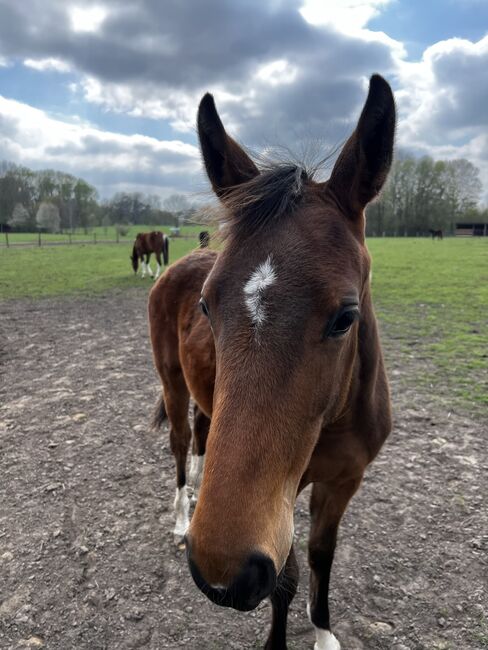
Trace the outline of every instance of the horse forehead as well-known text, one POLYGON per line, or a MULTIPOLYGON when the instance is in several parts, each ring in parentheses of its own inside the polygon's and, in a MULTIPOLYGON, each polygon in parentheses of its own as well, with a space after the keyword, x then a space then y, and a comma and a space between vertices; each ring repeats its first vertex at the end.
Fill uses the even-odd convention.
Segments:
POLYGON ((274 262, 270 253, 264 261, 257 265, 244 285, 244 292, 251 297, 252 295, 263 291, 276 282, 277 276, 274 262))
POLYGON ((276 283, 277 275, 271 255, 268 255, 264 262, 260 263, 254 270, 244 285, 244 301, 248 312, 253 323, 258 326, 263 324, 267 318, 265 302, 265 296, 266 292, 272 285, 276 283))

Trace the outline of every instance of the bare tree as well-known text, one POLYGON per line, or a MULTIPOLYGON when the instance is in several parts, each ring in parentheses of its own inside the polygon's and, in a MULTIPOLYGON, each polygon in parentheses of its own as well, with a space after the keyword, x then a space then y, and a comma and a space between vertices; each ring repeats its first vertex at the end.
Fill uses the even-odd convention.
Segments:
POLYGON ((163 203, 164 208, 169 212, 171 212, 177 219, 180 226, 184 218, 191 208, 191 205, 186 196, 181 194, 173 194, 166 198, 163 203))

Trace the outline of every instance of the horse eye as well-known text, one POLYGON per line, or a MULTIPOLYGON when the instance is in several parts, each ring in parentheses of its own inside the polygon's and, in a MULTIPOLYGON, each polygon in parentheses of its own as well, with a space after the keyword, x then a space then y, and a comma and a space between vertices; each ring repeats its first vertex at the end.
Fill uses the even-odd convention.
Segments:
POLYGON ((341 311, 330 323, 327 328, 326 337, 334 338, 335 337, 341 337, 347 333, 352 325, 359 317, 359 309, 355 306, 348 306, 341 311))
POLYGON ((202 296, 199 302, 199 305, 202 312, 208 319, 209 317, 209 313, 208 306, 204 298, 202 296))

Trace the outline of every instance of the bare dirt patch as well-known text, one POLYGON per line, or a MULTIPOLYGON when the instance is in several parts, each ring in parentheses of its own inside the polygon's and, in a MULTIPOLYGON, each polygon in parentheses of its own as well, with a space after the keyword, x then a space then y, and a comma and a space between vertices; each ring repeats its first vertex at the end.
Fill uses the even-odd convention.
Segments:
MULTIPOLYGON (((166 431, 155 435, 147 426, 159 389, 152 363, 146 325, 146 297, 140 290, 88 300, 19 301, 3 303, 0 360, 0 649, 46 648, 58 650, 81 650, 149 648, 236 649, 262 647, 268 631, 270 611, 267 603, 248 614, 219 609, 194 588, 182 552, 173 543, 174 468, 166 431)), ((422 360, 397 356, 393 342, 386 340, 396 417, 395 431, 371 469, 343 521, 332 581, 332 617, 344 650, 380 649, 407 650, 478 650, 488 647, 487 599, 488 543, 486 423, 459 412, 449 412, 449 398, 437 385, 435 401, 412 384, 413 370, 422 360)), ((289 649, 312 649, 314 638, 305 614, 307 590, 306 543, 308 526, 307 493, 300 498, 296 512, 296 542, 302 575, 299 592, 292 605, 289 626, 289 649)))

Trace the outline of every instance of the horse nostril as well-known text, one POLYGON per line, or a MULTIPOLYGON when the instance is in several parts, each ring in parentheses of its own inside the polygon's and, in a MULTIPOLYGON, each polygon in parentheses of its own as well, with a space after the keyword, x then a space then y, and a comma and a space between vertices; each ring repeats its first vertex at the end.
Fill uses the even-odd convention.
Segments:
POLYGON ((256 607, 261 601, 272 593, 276 585, 277 576, 273 561, 268 557, 261 553, 253 553, 246 562, 241 572, 234 582, 234 589, 245 597, 246 603, 252 608, 256 607))
POLYGON ((227 588, 213 587, 207 583, 191 556, 190 546, 187 540, 187 558, 192 576, 199 589, 213 602, 221 606, 231 607, 238 610, 247 611, 254 609, 261 601, 272 593, 276 586, 277 576, 273 561, 262 553, 254 553, 249 556, 238 575, 227 588))

